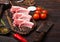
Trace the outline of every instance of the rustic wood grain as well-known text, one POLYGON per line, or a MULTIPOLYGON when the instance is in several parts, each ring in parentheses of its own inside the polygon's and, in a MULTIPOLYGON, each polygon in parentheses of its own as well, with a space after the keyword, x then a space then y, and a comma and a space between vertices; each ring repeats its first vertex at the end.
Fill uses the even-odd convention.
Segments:
MULTIPOLYGON (((47 35, 43 42, 60 42, 60 0, 40 0, 40 2, 39 4, 37 1, 36 1, 38 5, 39 5, 46 8, 48 10, 49 14, 51 17, 49 17, 54 23, 55 24, 51 30, 47 35)), ((39 0, 38 0, 38 1, 39 1, 39 0)))
MULTIPOLYGON (((53 28, 51 29, 47 35, 43 40, 43 42, 60 42, 60 0, 35 0, 36 4, 36 6, 40 6, 43 7, 48 10, 49 17, 48 20, 52 21, 54 24, 53 28)), ((39 34, 35 32, 32 33, 28 36, 24 36, 28 41, 29 42, 33 42, 34 39, 33 38, 37 35, 38 37, 39 34), (34 36, 33 37, 33 35, 34 35, 34 36)), ((38 20, 37 25, 39 25, 41 21, 39 21, 38 20)))
MULTIPOLYGON (((43 42, 60 42, 60 0, 35 0, 36 4, 35 6, 40 6, 48 10, 48 14, 49 14, 48 20, 52 21, 54 24, 53 28, 52 28, 45 38, 44 37, 43 42)), ((25 37, 28 41, 29 42, 34 42, 35 38, 33 37, 37 37, 36 40, 38 38, 39 34, 35 32, 32 32, 30 35, 25 37)), ((37 24, 39 26, 41 22, 42 21, 38 21, 37 24)))
POLYGON ((43 41, 44 42, 60 42, 60 0, 36 0, 36 4, 37 6, 41 6, 47 9, 49 14, 50 15, 49 20, 53 21, 54 25, 55 24, 48 34, 47 35, 43 41))

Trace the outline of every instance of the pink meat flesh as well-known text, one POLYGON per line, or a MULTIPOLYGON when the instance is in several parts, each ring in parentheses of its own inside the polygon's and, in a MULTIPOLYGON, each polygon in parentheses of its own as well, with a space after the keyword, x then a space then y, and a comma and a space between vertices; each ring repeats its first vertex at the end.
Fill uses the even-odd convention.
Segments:
POLYGON ((24 22, 24 20, 22 19, 15 19, 13 22, 13 26, 19 26, 20 28, 21 24, 23 24, 24 22))
POLYGON ((13 19, 23 19, 29 21, 31 20, 32 16, 30 15, 26 15, 22 13, 17 13, 13 14, 12 20, 13 19))
POLYGON ((12 8, 10 10, 11 13, 20 13, 29 14, 30 11, 27 9, 22 7, 16 6, 12 6, 12 8))
POLYGON ((26 21, 22 19, 15 19, 13 23, 13 26, 19 26, 17 27, 23 26, 31 28, 33 27, 34 23, 27 21, 26 21))
POLYGON ((20 8, 22 9, 17 10, 17 13, 22 13, 26 15, 28 15, 30 11, 24 8, 20 8))
POLYGON ((28 9, 18 6, 12 6, 12 8, 10 10, 11 13, 13 13, 13 18, 12 16, 13 22, 13 26, 18 26, 20 28, 22 26, 28 27, 31 28, 34 26, 34 23, 30 22, 30 21, 32 17, 33 16, 29 15, 29 11, 30 12, 28 9))
POLYGON ((11 13, 14 13, 19 9, 21 8, 18 6, 12 6, 10 10, 11 13))
POLYGON ((34 23, 27 21, 28 22, 24 22, 21 26, 26 26, 24 27, 32 28, 34 25, 34 23))

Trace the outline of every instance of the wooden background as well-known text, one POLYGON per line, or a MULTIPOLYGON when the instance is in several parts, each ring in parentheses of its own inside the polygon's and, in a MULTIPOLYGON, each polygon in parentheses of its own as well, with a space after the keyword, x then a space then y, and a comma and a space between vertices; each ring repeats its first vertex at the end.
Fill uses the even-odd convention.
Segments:
MULTIPOLYGON (((50 31, 46 36, 43 41, 44 42, 60 42, 60 0, 35 0, 36 4, 36 6, 40 6, 48 10, 49 18, 47 19, 53 21, 54 25, 52 29, 50 31)), ((34 33, 30 34, 29 36, 25 37, 29 42, 33 42, 34 38, 33 40, 34 36, 33 35, 34 33), (33 36, 33 37, 32 38, 32 36, 33 36)), ((38 35, 40 34, 36 34, 34 35, 38 35)), ((39 21, 38 24, 39 26, 39 21)))
MULTIPOLYGON (((44 42, 60 42, 60 0, 35 0, 36 2, 36 6, 40 6, 43 7, 48 10, 49 18, 48 19, 52 21, 53 21, 54 25, 53 27, 46 36, 43 41, 44 42)), ((31 37, 33 33, 29 36, 25 37, 29 42, 33 42, 33 41, 32 37, 31 37)), ((18 42, 17 40, 16 42, 18 42)), ((1 42, 1 41, 0 40, 0 42, 1 42)))
MULTIPOLYGON (((48 13, 50 17, 49 16, 49 21, 51 19, 52 22, 53 20, 54 26, 53 27, 44 39, 43 42, 60 42, 60 0, 35 0, 36 2, 36 6, 41 6, 48 10, 48 13)), ((28 41, 31 42, 32 42, 32 40, 28 41)))
POLYGON ((60 42, 60 0, 36 0, 36 4, 46 8, 48 10, 49 14, 51 17, 50 17, 54 23, 55 24, 48 34, 47 35, 44 40, 44 42, 60 42))

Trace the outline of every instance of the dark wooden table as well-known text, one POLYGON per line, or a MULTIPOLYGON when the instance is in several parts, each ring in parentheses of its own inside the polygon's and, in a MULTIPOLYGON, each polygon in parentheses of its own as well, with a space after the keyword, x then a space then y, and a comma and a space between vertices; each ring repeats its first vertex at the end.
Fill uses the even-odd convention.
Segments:
MULTIPOLYGON (((49 20, 53 21, 54 25, 52 29, 51 29, 44 39, 43 42, 60 42, 60 0, 34 0, 36 1, 36 5, 39 6, 43 7, 48 10, 49 18, 49 20)), ((29 42, 33 42, 31 40, 33 39, 28 38, 31 36, 29 36, 24 38, 28 39, 29 42)))
POLYGON ((49 14, 51 17, 50 17, 54 23, 55 24, 48 34, 47 35, 44 40, 44 42, 60 42, 60 0, 36 0, 37 3, 36 4, 46 8, 48 10, 49 14))

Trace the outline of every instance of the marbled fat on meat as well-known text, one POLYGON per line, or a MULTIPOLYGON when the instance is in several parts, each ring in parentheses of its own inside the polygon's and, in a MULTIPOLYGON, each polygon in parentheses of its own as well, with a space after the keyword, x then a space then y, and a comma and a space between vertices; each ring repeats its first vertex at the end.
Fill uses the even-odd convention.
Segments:
POLYGON ((22 19, 15 19, 13 22, 13 26, 16 26, 17 24, 18 27, 23 26, 31 28, 33 27, 34 23, 27 21, 26 21, 22 19))
POLYGON ((29 12, 31 12, 27 9, 22 7, 16 6, 12 6, 12 8, 10 10, 11 14, 12 12, 13 18, 12 16, 13 22, 13 26, 16 26, 14 27, 18 26, 20 28, 22 26, 29 27, 27 28, 32 28, 34 25, 34 23, 30 22, 30 21, 32 17, 33 16, 29 15, 29 12))
POLYGON ((27 9, 22 7, 16 6, 12 6, 12 8, 10 10, 11 13, 20 13, 29 14, 30 11, 27 9))
POLYGON ((12 20, 13 19, 23 19, 29 21, 31 20, 32 16, 30 15, 26 15, 22 13, 17 13, 13 14, 12 20))
POLYGON ((26 26, 24 27, 32 28, 34 25, 34 23, 27 21, 26 21, 20 26, 26 26))
POLYGON ((24 20, 22 19, 15 19, 13 22, 13 26, 19 26, 20 28, 21 24, 23 24, 24 20))

